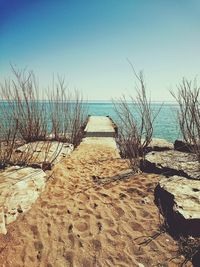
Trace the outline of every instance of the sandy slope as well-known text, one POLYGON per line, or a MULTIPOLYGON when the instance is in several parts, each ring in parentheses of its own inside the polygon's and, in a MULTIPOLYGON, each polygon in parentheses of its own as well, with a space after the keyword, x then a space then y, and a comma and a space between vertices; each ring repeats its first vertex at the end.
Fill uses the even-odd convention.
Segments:
POLYGON ((90 176, 95 175, 102 177, 112 176, 127 168, 127 163, 123 160, 118 158, 113 149, 106 146, 83 143, 73 153, 54 169, 54 178, 50 179, 44 192, 29 212, 23 215, 14 223, 8 227, 8 234, 0 237, 0 266, 11 267, 20 266, 44 266, 48 267, 81 266, 87 267, 93 266, 178 266, 179 259, 167 263, 169 258, 175 256, 177 248, 172 238, 165 233, 145 247, 137 245, 144 240, 144 236, 151 236, 157 231, 159 224, 158 212, 153 202, 153 190, 159 177, 145 174, 132 177, 126 180, 115 182, 105 185, 96 185, 90 176))

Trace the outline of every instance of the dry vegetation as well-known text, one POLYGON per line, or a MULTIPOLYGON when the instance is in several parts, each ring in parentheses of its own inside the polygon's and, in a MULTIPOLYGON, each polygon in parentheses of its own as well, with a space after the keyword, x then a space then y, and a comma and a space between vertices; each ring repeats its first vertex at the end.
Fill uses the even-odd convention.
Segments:
POLYGON ((58 77, 58 82, 53 82, 53 86, 49 90, 47 94, 47 100, 40 100, 45 98, 45 96, 41 94, 41 89, 35 75, 32 71, 18 70, 12 67, 13 79, 5 79, 3 83, 0 84, 0 95, 2 100, 0 103, 0 116, 1 120, 0 131, 0 164, 3 169, 6 165, 17 164, 24 165, 29 163, 33 155, 33 151, 27 145, 27 152, 17 157, 15 150, 19 145, 26 143, 44 141, 44 147, 47 155, 48 153, 51 141, 66 142, 71 143, 75 146, 78 145, 83 135, 83 130, 87 115, 87 105, 83 101, 81 94, 77 91, 72 92, 66 88, 64 80, 58 77))
POLYGON ((181 267, 184 267, 190 261, 192 261, 194 266, 199 266, 200 254, 200 238, 198 237, 186 236, 180 236, 180 237, 178 241, 178 255, 184 255, 185 258, 181 265, 181 267))
POLYGON ((120 149, 122 157, 129 158, 130 162, 132 168, 135 173, 139 172, 141 168, 142 169, 147 146, 149 145, 152 139, 153 131, 153 123, 158 113, 153 115, 153 113, 150 100, 147 98, 145 81, 144 80, 143 73, 140 71, 138 75, 132 65, 131 66, 135 76, 138 82, 136 89, 137 97, 130 97, 128 101, 124 96, 114 103, 115 109, 116 114, 118 119, 117 124, 119 125, 118 134, 118 142, 120 149))
POLYGON ((84 126, 86 122, 87 114, 87 106, 83 103, 83 98, 79 91, 75 90, 72 92, 66 88, 64 79, 58 76, 58 82, 53 81, 53 87, 52 85, 53 90, 49 90, 48 96, 49 102, 50 119, 51 123, 51 138, 57 141, 66 141, 71 143, 77 146, 81 140, 83 132, 82 131, 84 126))
POLYGON ((179 106, 178 116, 178 120, 181 133, 184 140, 188 145, 188 149, 192 152, 196 154, 199 161, 200 161, 200 88, 198 85, 196 80, 192 81, 186 80, 188 79, 183 78, 182 83, 178 86, 178 90, 177 93, 171 92, 172 96, 174 97, 177 102, 179 106))

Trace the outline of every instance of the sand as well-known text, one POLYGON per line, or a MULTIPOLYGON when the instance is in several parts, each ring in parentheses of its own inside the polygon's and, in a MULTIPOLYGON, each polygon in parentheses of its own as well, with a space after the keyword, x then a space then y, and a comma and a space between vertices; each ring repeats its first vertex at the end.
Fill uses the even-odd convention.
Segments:
POLYGON ((177 246, 175 241, 166 233, 161 235, 147 245, 138 245, 143 241, 157 232, 160 224, 157 208, 154 203, 153 192, 156 184, 160 177, 152 174, 140 174, 127 179, 113 182, 103 185, 99 185, 93 181, 92 176, 105 177, 111 177, 129 168, 128 163, 124 160, 119 158, 113 148, 99 144, 83 142, 71 155, 55 166, 53 176, 48 182, 47 186, 30 211, 20 216, 18 220, 8 226, 8 234, 0 237, 0 266, 9 267, 33 266, 58 267, 73 266, 77 267, 104 266, 178 266, 183 259, 180 257, 169 262, 169 259, 176 256, 177 246))

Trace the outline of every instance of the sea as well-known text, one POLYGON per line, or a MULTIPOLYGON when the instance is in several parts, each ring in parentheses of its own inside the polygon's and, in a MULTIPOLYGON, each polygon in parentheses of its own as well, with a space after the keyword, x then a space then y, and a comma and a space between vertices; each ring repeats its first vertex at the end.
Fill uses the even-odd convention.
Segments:
MULTIPOLYGON (((166 103, 152 102, 151 107, 153 114, 157 114, 156 118, 153 125, 154 126, 153 137, 155 138, 159 138, 169 140, 167 141, 173 142, 177 139, 181 139, 181 134, 179 129, 177 116, 178 110, 178 105, 174 103, 166 103)), ((89 115, 110 116, 115 123, 119 126, 119 119, 117 114, 115 111, 114 105, 112 102, 100 101, 85 101, 84 104, 86 108, 89 115)), ((7 105, 5 101, 0 101, 0 106, 2 105, 6 106, 7 112, 9 109, 9 105, 7 105)), ((1 116, 4 114, 1 114, 1 106, 0 109, 0 121, 3 121, 2 120, 1 116)), ((42 104, 45 101, 41 101, 42 104)))
MULTIPOLYGON (((156 138, 160 138, 165 139, 168 141, 173 142, 177 139, 181 139, 181 134, 179 129, 178 120, 178 105, 174 103, 165 103, 153 102, 155 103, 151 103, 151 107, 153 114, 157 114, 156 118, 154 122, 154 126, 153 137, 156 138)), ((118 117, 116 113, 112 102, 105 102, 101 101, 103 102, 91 102, 87 103, 88 107, 88 111, 89 115, 95 115, 110 116, 117 125, 118 123, 118 117)))

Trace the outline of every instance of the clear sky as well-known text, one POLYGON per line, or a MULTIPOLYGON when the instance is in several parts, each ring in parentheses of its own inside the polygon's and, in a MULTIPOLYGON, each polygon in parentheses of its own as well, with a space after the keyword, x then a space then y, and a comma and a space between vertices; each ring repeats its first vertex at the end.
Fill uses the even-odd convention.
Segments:
POLYGON ((194 0, 31 0, 0 0, 0 80, 11 73, 10 68, 10 62, 20 68, 27 67, 34 70, 40 80, 42 85, 51 83, 52 73, 64 75, 70 88, 77 88, 83 92, 84 96, 90 100, 108 100, 124 94, 134 94, 134 86, 135 80, 126 58, 132 62, 136 69, 144 71, 148 89, 151 93, 152 101, 172 100, 168 90, 174 88, 184 75, 189 78, 199 75, 200 69, 200 0, 194 0))

